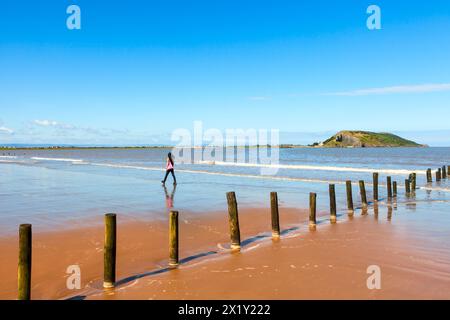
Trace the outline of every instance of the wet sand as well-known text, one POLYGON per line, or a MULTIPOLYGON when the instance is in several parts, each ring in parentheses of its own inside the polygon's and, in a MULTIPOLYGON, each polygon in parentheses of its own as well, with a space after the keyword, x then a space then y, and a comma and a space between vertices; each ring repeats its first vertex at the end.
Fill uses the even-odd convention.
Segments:
MULTIPOLYGON (((240 219, 243 247, 240 253, 231 253, 227 248, 229 241, 227 213, 222 211, 216 215, 199 217, 187 214, 180 219, 180 258, 183 262, 176 271, 167 269, 167 222, 119 221, 118 240, 117 288, 110 290, 101 289, 103 249, 103 229, 97 227, 54 233, 37 233, 34 238, 32 299, 50 299, 71 297, 93 299, 450 299, 450 252, 448 227, 441 227, 449 223, 448 204, 412 203, 398 204, 398 209, 390 212, 381 202, 376 216, 372 207, 364 217, 359 210, 352 219, 342 213, 336 225, 330 225, 324 211, 316 231, 309 231, 307 224, 308 214, 306 210, 282 208, 280 213, 283 235, 279 241, 270 240, 270 214, 268 209, 240 209, 240 219), (66 266, 79 263, 82 276, 82 290, 65 289, 66 266), (367 267, 374 264, 381 268, 381 290, 368 290, 367 285, 367 267)), ((8 238, 0 240, 4 264, 0 265, 2 277, 0 299, 15 299, 16 293, 17 239, 8 238)))
MULTIPOLYGON (((79 221, 75 227, 55 232, 41 232, 33 229, 32 299, 56 299, 65 298, 101 288, 103 273, 103 241, 104 231, 102 226, 103 216, 85 222, 84 226, 94 225, 93 227, 79 227, 84 224, 79 221), (69 265, 79 265, 81 270, 81 282, 82 290, 68 290, 65 285, 69 275, 65 272, 69 265)), ((148 221, 118 214, 117 273, 117 280, 151 271, 164 269, 168 261, 168 220, 156 221, 148 221)), ((226 253, 229 240, 228 214, 224 211, 205 215, 180 212, 180 259, 190 265, 202 259, 203 255, 217 256, 226 253), (217 244, 223 244, 224 248, 219 248, 217 244)), ((0 272, 2 276, 0 282, 0 299, 15 299, 17 295, 18 236, 0 238, 0 272)), ((247 239, 259 233, 270 229, 270 209, 241 208, 240 213, 241 232, 243 239, 247 239)), ((280 211, 280 217, 285 227, 296 224, 307 218, 307 213, 303 210, 286 208, 280 211)))

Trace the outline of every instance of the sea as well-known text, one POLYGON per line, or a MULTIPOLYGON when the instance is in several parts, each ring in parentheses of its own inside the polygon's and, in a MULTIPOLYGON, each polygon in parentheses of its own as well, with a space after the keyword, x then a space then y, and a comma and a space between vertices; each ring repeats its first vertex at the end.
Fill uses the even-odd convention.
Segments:
POLYGON ((417 174, 417 189, 413 195, 415 203, 429 203, 438 202, 445 205, 450 201, 450 184, 447 178, 436 183, 435 170, 450 165, 450 148, 423 148, 287 148, 277 150, 277 159, 270 164, 247 160, 251 148, 235 148, 235 159, 221 159, 213 161, 197 160, 183 164, 175 157, 175 172, 178 184, 174 187, 171 175, 164 186, 161 182, 165 173, 167 154, 174 151, 169 148, 125 148, 5 150, 0 151, 0 237, 15 234, 20 223, 32 223, 34 230, 46 231, 65 226, 75 226, 102 220, 96 218, 112 211, 124 217, 149 220, 166 219, 169 210, 201 215, 213 214, 227 210, 226 192, 235 191, 239 208, 247 207, 268 209, 270 205, 270 192, 277 191, 280 207, 307 209, 309 205, 309 192, 316 192, 318 210, 326 212, 329 207, 329 184, 335 184, 338 211, 341 215, 346 213, 346 199, 345 180, 353 181, 353 196, 356 207, 361 206, 358 181, 365 180, 368 200, 372 202, 372 182, 373 172, 379 172, 379 202, 386 202, 386 180, 388 176, 398 184, 398 195, 396 199, 399 203, 411 201, 411 195, 405 195, 405 181, 412 172, 417 174), (426 171, 429 167, 433 173, 433 183, 426 183, 426 171), (271 174, 263 173, 265 167, 273 169, 271 174))

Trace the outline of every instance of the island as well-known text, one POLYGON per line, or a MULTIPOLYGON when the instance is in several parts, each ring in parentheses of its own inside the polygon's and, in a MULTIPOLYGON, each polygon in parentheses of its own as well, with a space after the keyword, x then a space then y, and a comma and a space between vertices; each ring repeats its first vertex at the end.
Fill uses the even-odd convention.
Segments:
POLYGON ((364 131, 341 131, 339 132, 323 142, 317 145, 318 147, 343 148, 348 147, 352 148, 379 147, 427 147, 423 145, 410 140, 405 139, 391 133, 379 133, 364 131))

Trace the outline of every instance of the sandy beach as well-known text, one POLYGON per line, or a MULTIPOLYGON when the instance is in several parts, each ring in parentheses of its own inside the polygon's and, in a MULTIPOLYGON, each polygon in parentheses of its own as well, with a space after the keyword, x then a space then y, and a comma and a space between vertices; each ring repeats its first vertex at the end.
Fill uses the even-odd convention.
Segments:
MULTIPOLYGON (((35 230, 33 241, 32 299, 277 299, 450 299, 450 251, 447 244, 448 234, 436 227, 438 221, 449 221, 445 209, 446 203, 434 203, 432 213, 427 203, 417 203, 414 199, 393 204, 390 208, 382 201, 376 211, 372 206, 365 216, 357 209, 353 217, 343 213, 338 216, 338 223, 330 225, 327 211, 320 212, 317 231, 307 230, 308 210, 288 208, 280 208, 282 231, 281 239, 272 241, 270 231, 270 213, 268 208, 240 208, 240 220, 242 236, 242 250, 238 254, 228 251, 229 243, 228 217, 225 211, 212 215, 199 217, 191 213, 180 213, 180 266, 174 270, 168 269, 168 221, 151 222, 128 218, 118 219, 117 287, 107 290, 102 288, 103 256, 103 228, 99 226, 69 229, 59 232, 40 232, 35 230), (81 290, 66 289, 67 267, 75 264, 81 267, 81 290), (366 282, 368 277, 367 268, 372 265, 380 266, 382 289, 369 291, 366 282)), ((2 251, 2 262, 0 272, 2 276, 0 299, 16 299, 17 237, 5 237, 0 240, 2 251)))
MULTIPOLYGON (((100 226, 88 227, 76 227, 58 232, 40 232, 34 229, 33 236, 32 299, 53 299, 66 298, 78 294, 66 288, 67 270, 68 265, 80 265, 83 291, 87 288, 89 292, 95 291, 102 286, 103 268, 103 244, 104 230, 101 224, 104 218, 100 215, 97 222, 94 218, 90 223, 96 223, 100 226)), ((152 271, 165 269, 168 259, 168 221, 146 221, 118 215, 117 280, 152 271)), ((209 256, 221 256, 228 253, 227 248, 229 242, 228 217, 226 211, 209 216, 196 217, 193 213, 180 213, 180 259, 190 265, 209 256)), ((4 262, 0 266, 0 272, 3 276, 1 282, 0 299, 15 299, 17 295, 18 236, 0 238, 1 255, 4 262)), ((240 216, 243 239, 252 237, 266 230, 270 230, 270 211, 266 209, 243 209, 240 216), (266 219, 259 219, 262 215, 266 219)), ((308 217, 303 210, 287 209, 280 213, 285 224, 296 224, 308 217)))

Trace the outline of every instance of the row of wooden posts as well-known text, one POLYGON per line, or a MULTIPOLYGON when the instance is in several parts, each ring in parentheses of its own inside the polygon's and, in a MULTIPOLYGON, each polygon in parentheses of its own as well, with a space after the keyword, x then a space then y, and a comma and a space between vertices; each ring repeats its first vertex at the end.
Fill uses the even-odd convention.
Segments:
MULTIPOLYGON (((437 181, 441 181, 442 179, 446 179, 450 173, 450 166, 444 166, 441 168, 437 168, 439 169, 435 172, 436 180, 437 181)), ((427 182, 430 183, 432 182, 432 176, 431 169, 428 169, 427 172, 427 182)))
MULTIPOLYGON (((19 252, 18 275, 18 300, 30 300, 31 294, 32 237, 32 224, 22 224, 19 228, 19 252)), ((109 213, 105 215, 104 266, 104 273, 103 288, 114 288, 116 281, 116 253, 117 231, 116 214, 109 213)), ((241 245, 238 210, 235 192, 227 192, 227 198, 231 246, 231 250, 240 250, 241 245)), ((178 211, 171 211, 169 219, 169 267, 176 268, 179 263, 179 234, 178 211)), ((280 230, 278 200, 277 192, 271 192, 270 196, 272 235, 274 239, 280 237, 280 230)), ((309 218, 309 229, 316 230, 316 205, 317 193, 310 193, 309 202, 310 211, 309 218)), ((337 219, 335 185, 330 183, 329 187, 330 207, 330 223, 336 223, 337 219)), ((386 180, 387 196, 388 201, 397 196, 397 183, 388 176, 386 180)), ((412 173, 405 181, 405 192, 407 196, 416 191, 416 173, 412 173)), ((352 189, 352 183, 349 179, 346 183, 347 207, 349 213, 354 212, 352 189)), ((367 209, 368 204, 364 180, 360 180, 359 185, 361 201, 363 210, 367 209)), ((373 173, 373 201, 379 201, 378 185, 379 173, 373 173)), ((436 181, 447 178, 447 172, 450 172, 450 166, 436 170, 436 181)), ((427 183, 432 182, 431 169, 427 169, 427 183)))

